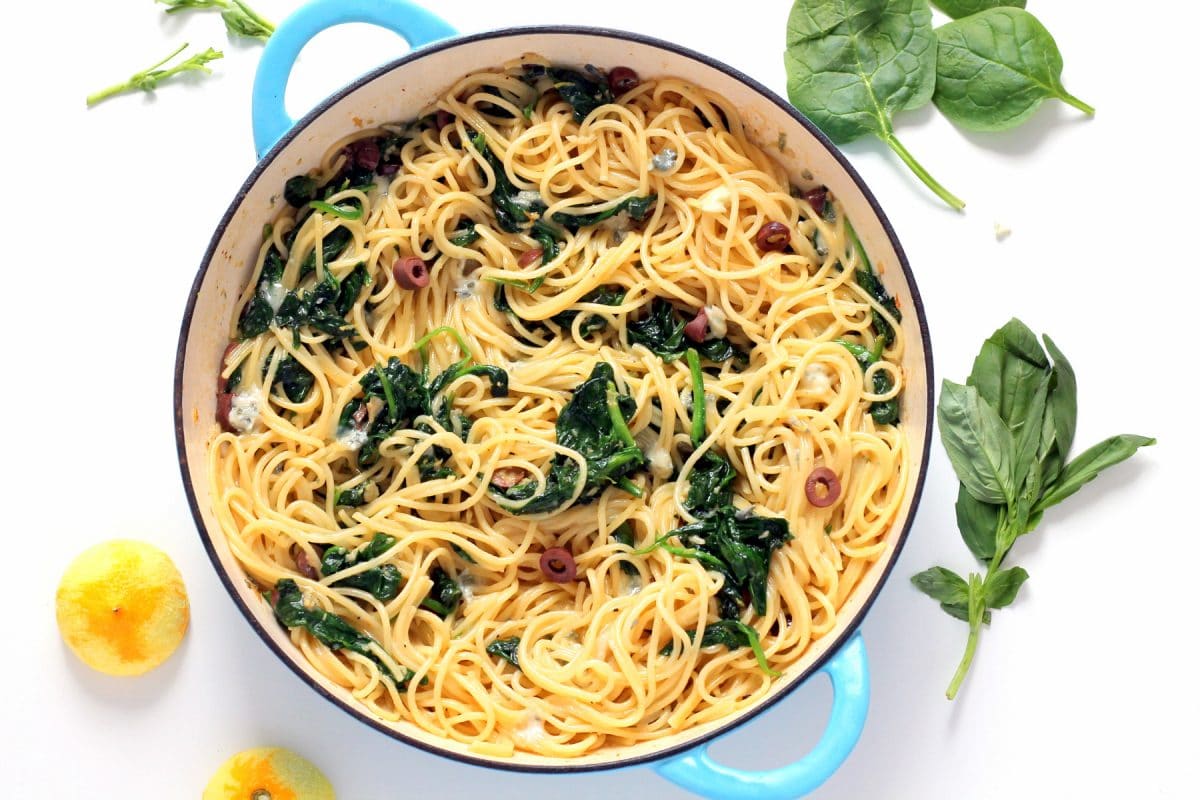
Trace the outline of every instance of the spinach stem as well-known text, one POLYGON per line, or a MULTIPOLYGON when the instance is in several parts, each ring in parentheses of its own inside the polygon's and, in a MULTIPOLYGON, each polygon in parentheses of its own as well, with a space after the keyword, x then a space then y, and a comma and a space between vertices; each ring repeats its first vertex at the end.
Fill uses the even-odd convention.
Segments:
POLYGON ((467 356, 471 356, 471 351, 461 333, 451 326, 441 326, 430 331, 415 343, 414 347, 420 351, 424 349, 435 336, 446 333, 452 334, 462 353, 467 356))
POLYGON ((1090 116, 1094 116, 1096 110, 1091 105, 1070 94, 1064 90, 1058 95, 1059 99, 1066 103, 1090 116))
POLYGON ((389 411, 389 419, 396 420, 398 416, 398 410, 395 395, 390 381, 387 375, 378 362, 373 365, 374 370, 381 383, 389 411))
POLYGON ((618 404, 615 384, 609 382, 607 386, 606 403, 609 416, 614 432, 627 447, 637 448, 637 444, 626 423, 618 404))
POLYGON ((893 134, 889 132, 881 138, 901 159, 920 180, 948 205, 954 209, 960 211, 965 207, 965 203, 936 181, 900 142, 893 134))
POLYGON ((692 404, 691 437, 694 448, 699 446, 706 437, 706 405, 704 383, 698 353, 694 348, 687 348, 686 357, 691 374, 692 384, 692 404))
POLYGON ((627 477, 622 476, 619 480, 617 485, 630 494, 637 498, 643 497, 643 491, 627 477))

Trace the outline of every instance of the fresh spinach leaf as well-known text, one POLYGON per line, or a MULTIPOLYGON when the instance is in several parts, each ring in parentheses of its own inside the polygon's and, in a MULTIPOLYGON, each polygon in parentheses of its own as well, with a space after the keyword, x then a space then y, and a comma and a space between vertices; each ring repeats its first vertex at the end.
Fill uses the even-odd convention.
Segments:
POLYGON ((289 629, 303 627, 319 642, 332 650, 348 650, 367 657, 377 665, 381 673, 399 688, 406 686, 414 674, 411 670, 404 670, 404 675, 396 676, 381 656, 382 648, 374 639, 359 631, 340 617, 318 608, 310 609, 304 606, 302 593, 293 579, 287 578, 278 581, 269 597, 279 622, 289 629))
POLYGON ((785 59, 789 100, 816 124, 836 143, 843 144, 869 134, 885 142, 931 190, 952 208, 961 209, 965 204, 937 182, 900 143, 893 130, 892 117, 897 111, 915 109, 928 104, 934 92, 937 39, 933 31, 929 7, 925 0, 796 0, 788 18, 785 59))
POLYGON ((932 0, 932 5, 954 19, 966 17, 984 10, 1001 6, 1024 8, 1027 0, 932 0))
POLYGON ((949 23, 937 29, 936 89, 933 98, 939 110, 953 122, 970 130, 997 131, 1014 127, 1032 115, 1045 98, 1057 98, 1090 116, 1095 112, 1091 106, 1067 92, 1061 81, 1062 57, 1051 34, 1033 15, 1019 8, 995 7, 949 23))

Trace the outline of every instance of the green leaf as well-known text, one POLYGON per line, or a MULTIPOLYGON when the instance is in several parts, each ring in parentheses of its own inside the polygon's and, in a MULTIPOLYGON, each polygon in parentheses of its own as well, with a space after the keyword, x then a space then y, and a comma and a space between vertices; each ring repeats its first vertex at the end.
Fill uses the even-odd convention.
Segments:
POLYGON ((943 567, 933 567, 911 577, 911 581, 920 591, 942 604, 954 606, 966 604, 968 600, 968 585, 966 580, 950 570, 943 567))
POLYGON ((1011 128, 1026 120, 1046 98, 1057 98, 1091 115, 1095 109, 1067 92, 1061 83, 1062 58, 1052 36, 1032 14, 1018 8, 996 7, 947 24, 937 29, 938 46, 934 103, 953 122, 970 130, 995 131, 1011 128))
POLYGON ((1043 421, 1047 408, 1047 402, 1053 377, 1051 372, 1046 372, 1036 389, 1025 413, 1026 419, 1020 427, 1020 431, 1015 440, 1014 461, 1014 485, 1021 492, 1029 490, 1035 502, 1040 493, 1041 473, 1039 454, 1043 431, 1043 421))
POLYGON ((1052 370, 1054 382, 1049 399, 1045 425, 1053 429, 1053 437, 1048 440, 1044 432, 1041 459, 1043 466, 1043 481, 1054 482, 1065 463, 1074 439, 1077 417, 1077 382, 1073 368, 1049 336, 1043 336, 1046 346, 1054 362, 1052 370))
POLYGON ((1061 502, 1075 493, 1084 485, 1099 475, 1102 471, 1131 457, 1139 448, 1156 444, 1156 439, 1136 435, 1124 434, 1109 438, 1092 447, 1068 463, 1062 473, 1036 504, 1035 510, 1044 510, 1061 502))
POLYGON ((983 502, 976 499, 960 483, 958 496, 955 507, 957 523, 963 540, 973 555, 980 561, 985 563, 991 560, 995 554, 997 533, 1005 510, 1003 506, 983 502))
POLYGON ((1029 577, 1027 571, 1020 567, 1014 567, 1009 569, 997 571, 988 576, 983 586, 983 602, 989 609, 999 609, 1010 605, 1014 600, 1021 586, 1029 577))
POLYGON ((977 499, 984 502, 998 504, 1008 503, 1014 496, 1014 444, 1012 434, 993 408, 982 399, 974 387, 944 381, 937 411, 941 439, 959 479, 967 490, 977 499))
POLYGON ((974 363, 967 384, 975 387, 982 398, 996 410, 1014 434, 1018 434, 1027 417, 1026 411, 1045 371, 1050 368, 1050 363, 1040 346, 1036 335, 1019 319, 1013 318, 985 341, 974 363))
POLYGON ((887 144, 931 190, 951 206, 960 210, 964 204, 932 178, 900 143, 893 132, 892 117, 898 111, 922 107, 930 101, 935 83, 936 38, 932 28, 930 10, 925 0, 796 0, 789 16, 785 60, 789 100, 837 143, 847 143, 866 135, 875 135, 887 144))
POLYGON ((188 72, 197 72, 208 75, 212 72, 206 65, 212 61, 222 58, 224 53, 210 48, 195 54, 173 66, 163 69, 159 69, 187 48, 189 44, 185 43, 169 55, 145 70, 133 74, 127 81, 114 85, 88 96, 86 100, 87 107, 91 107, 113 96, 138 90, 150 92, 157 88, 158 84, 176 75, 188 72))
POLYGON ((485 649, 488 654, 499 657, 520 669, 518 654, 518 650, 520 642, 520 637, 510 637, 508 638, 495 640, 487 645, 485 649))
POLYGON ((1027 0, 932 0, 932 5, 951 17, 956 19, 972 15, 981 11, 1001 6, 1024 8, 1027 0))

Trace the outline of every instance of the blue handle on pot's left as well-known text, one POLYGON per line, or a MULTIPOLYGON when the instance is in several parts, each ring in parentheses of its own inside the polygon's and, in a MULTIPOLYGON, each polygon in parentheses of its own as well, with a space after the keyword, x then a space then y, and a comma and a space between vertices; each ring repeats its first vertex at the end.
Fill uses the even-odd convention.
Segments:
POLYGON ((778 769, 762 771, 743 771, 716 763, 708 754, 706 745, 656 765, 659 774, 687 790, 714 800, 791 800, 810 793, 831 776, 847 758, 856 744, 864 727, 869 703, 869 675, 865 647, 860 633, 855 635, 820 671, 829 675, 834 691, 832 713, 826 730, 816 747, 799 761, 778 769))
POLYGON ((440 18, 405 0, 312 0, 285 19, 266 43, 255 77, 252 96, 253 135, 257 154, 260 158, 296 123, 286 112, 284 101, 287 84, 295 61, 304 46, 317 34, 338 24, 357 22, 374 24, 391 30, 403 37, 414 49, 434 41, 455 35, 456 31, 440 18))

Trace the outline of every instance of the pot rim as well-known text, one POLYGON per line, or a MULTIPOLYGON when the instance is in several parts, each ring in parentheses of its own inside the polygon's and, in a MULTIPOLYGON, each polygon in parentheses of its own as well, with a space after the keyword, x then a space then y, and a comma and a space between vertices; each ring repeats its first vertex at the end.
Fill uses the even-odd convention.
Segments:
POLYGON ((786 698, 823 667, 855 635, 894 568, 914 522, 922 495, 928 467, 934 416, 934 372, 930 337, 924 305, 905 253, 891 223, 868 186, 843 153, 814 123, 761 82, 717 59, 684 46, 652 36, 612 28, 574 25, 510 26, 509 27, 444 39, 418 48, 360 76, 321 101, 285 132, 257 162, 222 216, 207 247, 189 293, 177 343, 173 395, 177 456, 188 505, 204 548, 228 594, 257 635, 290 670, 318 694, 359 721, 397 741, 441 757, 476 766, 515 772, 559 774, 594 772, 662 761, 700 748, 748 722, 786 698), (432 745, 403 733, 325 689, 274 641, 239 595, 234 576, 224 569, 210 538, 193 487, 193 478, 187 462, 183 407, 184 362, 198 294, 226 230, 248 193, 287 145, 338 102, 379 77, 433 53, 486 40, 544 34, 577 35, 629 41, 667 51, 697 61, 740 82, 804 127, 828 152, 860 190, 886 234, 908 288, 923 347, 926 376, 926 427, 921 448, 923 457, 916 474, 913 500, 897 538, 893 555, 865 597, 860 609, 814 662, 787 685, 699 737, 643 754, 577 765, 565 759, 561 764, 505 763, 502 759, 471 755, 432 745))

